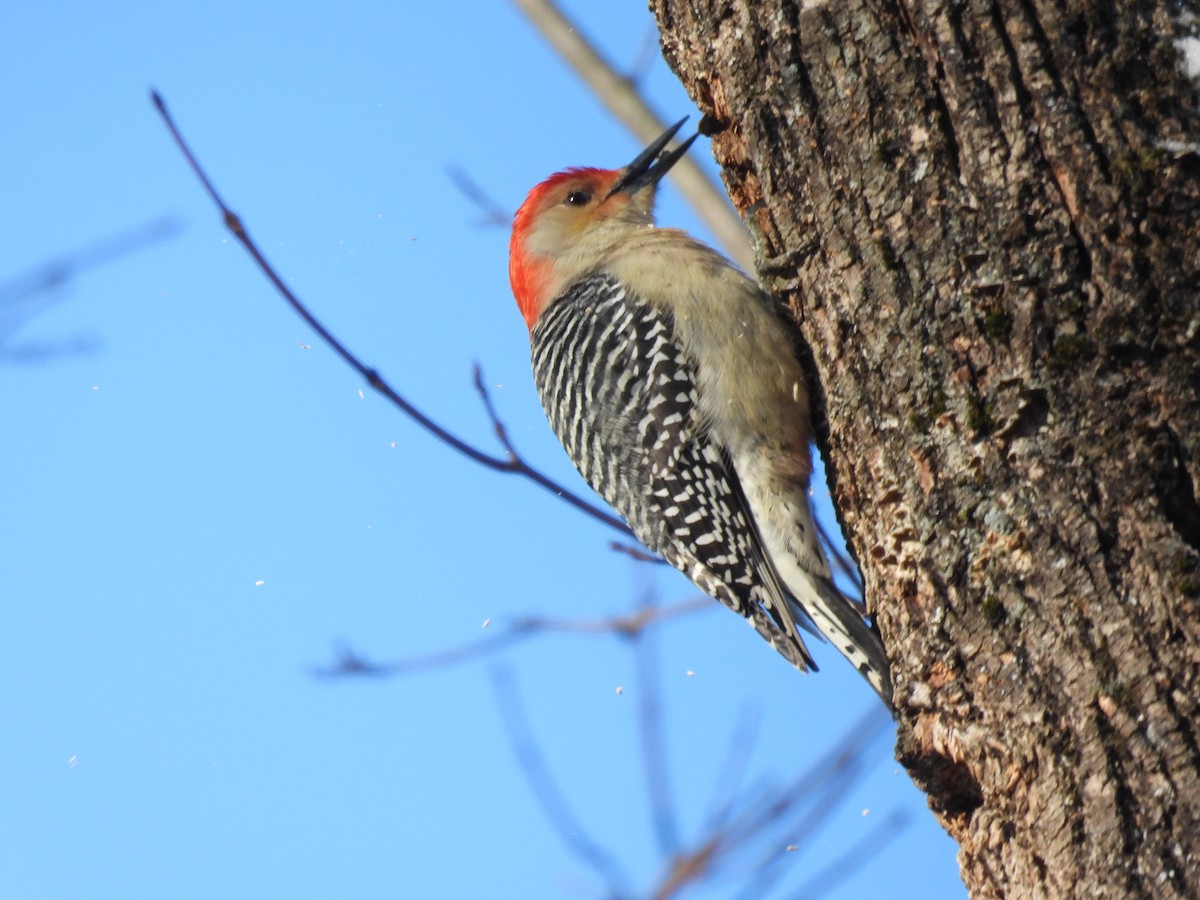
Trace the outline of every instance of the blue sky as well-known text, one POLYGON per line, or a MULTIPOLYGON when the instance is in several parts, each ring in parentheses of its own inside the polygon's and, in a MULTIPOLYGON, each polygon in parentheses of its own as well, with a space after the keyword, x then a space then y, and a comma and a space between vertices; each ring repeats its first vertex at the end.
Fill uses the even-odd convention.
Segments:
MULTIPOLYGON (((483 661, 394 678, 332 681, 312 676, 344 644, 377 661, 400 659, 477 640, 524 614, 588 620, 627 612, 645 595, 670 604, 695 595, 682 576, 610 552, 611 534, 525 482, 497 476, 452 455, 378 399, 285 307, 227 234, 155 115, 147 90, 159 88, 221 190, 287 280, 334 332, 420 406, 469 440, 495 447, 470 379, 477 360, 512 437, 527 459, 571 487, 582 487, 543 419, 529 376, 527 339, 507 286, 507 230, 486 226, 444 173, 457 164, 509 210, 545 175, 569 165, 621 166, 638 149, 508 4, 121 4, 119 9, 54 2, 10 8, 0 43, 4 167, 0 168, 0 281, 167 218, 172 234, 81 270, 60 286, 18 299, 11 283, 0 310, 0 415, 4 423, 0 541, 4 626, 0 632, 0 895, 7 897, 598 897, 605 886, 545 816, 507 738, 495 666, 511 679, 545 763, 588 834, 620 862, 633 889, 651 884, 663 864, 647 805, 639 742, 637 661, 628 644, 608 636, 544 635, 483 661)), ((816 647, 820 675, 796 674, 735 616, 717 608, 667 625, 656 638, 665 756, 682 840, 695 840, 715 798, 736 788, 723 763, 740 722, 758 722, 737 783, 749 792, 796 779, 878 702, 830 648, 816 647)), ((896 762, 888 733, 867 749, 864 773, 816 835, 779 835, 783 897, 894 815, 908 822, 896 839, 847 863, 855 872, 825 897, 962 898, 953 848, 896 762)), ((653 24, 642 3, 576 4, 566 8, 614 60, 633 60, 653 24)), ((669 120, 695 110, 658 58, 641 79, 652 104, 669 120)), ((660 222, 699 230, 670 187, 661 192, 660 222)), ((745 883, 734 869, 690 897, 734 897, 745 883)))

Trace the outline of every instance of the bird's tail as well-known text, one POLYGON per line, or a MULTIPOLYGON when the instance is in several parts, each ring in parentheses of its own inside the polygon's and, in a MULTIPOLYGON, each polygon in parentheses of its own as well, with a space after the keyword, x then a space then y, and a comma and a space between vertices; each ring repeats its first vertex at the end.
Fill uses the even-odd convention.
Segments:
POLYGON ((893 710, 890 665, 879 635, 860 614, 853 603, 828 579, 817 574, 805 572, 803 576, 804 585, 788 584, 793 593, 793 609, 799 617, 809 618, 826 639, 830 640, 867 680, 879 695, 889 710, 893 710))

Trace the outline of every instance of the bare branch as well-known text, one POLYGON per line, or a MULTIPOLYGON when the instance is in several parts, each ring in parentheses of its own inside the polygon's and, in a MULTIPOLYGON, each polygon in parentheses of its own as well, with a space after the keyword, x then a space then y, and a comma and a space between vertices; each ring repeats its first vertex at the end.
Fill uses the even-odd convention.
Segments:
POLYGON ((671 619, 716 607, 716 603, 705 595, 672 605, 641 608, 630 614, 590 620, 573 620, 534 616, 519 617, 506 627, 497 629, 484 638, 454 647, 390 662, 376 663, 348 649, 339 650, 336 664, 328 666, 313 666, 309 671, 316 676, 325 678, 398 676, 457 664, 488 656, 540 634, 551 632, 589 634, 608 634, 627 639, 637 637, 653 626, 671 619))
POLYGON ((479 223, 485 226, 507 228, 511 226, 512 212, 506 210, 469 176, 462 167, 452 166, 446 169, 447 175, 463 195, 483 213, 483 220, 479 223))
POLYGON ((663 58, 659 46, 657 25, 651 24, 644 32, 633 55, 626 74, 626 80, 635 85, 639 84, 649 73, 654 64, 663 58))
POLYGON ((609 543, 609 549, 615 552, 624 554, 640 562, 661 564, 665 564, 665 560, 648 552, 644 548, 615 541, 609 543))
POLYGON ((486 638, 455 647, 392 662, 375 663, 347 648, 339 650, 335 664, 330 666, 315 666, 308 668, 311 674, 324 678, 375 677, 397 677, 415 672, 451 666, 494 654, 533 636, 539 629, 518 621, 511 628, 500 631, 486 638))
POLYGON ((598 874, 606 883, 612 895, 629 896, 631 880, 613 856, 589 836, 552 776, 530 729, 511 672, 503 668, 493 668, 492 680, 502 719, 515 755, 543 811, 569 850, 598 874))
POLYGON ((737 801, 738 811, 730 815, 722 814, 704 832, 691 850, 675 855, 651 895, 662 900, 676 896, 690 886, 736 870, 751 872, 749 882, 738 895, 747 899, 765 896, 771 884, 783 874, 783 863, 796 857, 787 850, 797 848, 826 824, 839 805, 838 801, 858 780, 865 765, 867 752, 892 722, 885 712, 874 707, 854 726, 830 752, 789 785, 782 788, 767 783, 752 791, 743 791, 737 801))
POLYGON ((897 838, 909 824, 910 816, 901 810, 894 810, 880 823, 823 867, 791 896, 796 900, 814 900, 829 893, 848 878, 860 871, 864 860, 868 860, 897 838))
MULTIPOLYGON (((748 847, 755 836, 770 833, 773 838, 784 837, 792 848, 802 848, 806 840, 825 825, 860 778, 865 767, 867 752, 881 736, 889 731, 893 723, 887 711, 874 704, 827 754, 783 791, 773 791, 745 807, 746 815, 730 829, 731 843, 748 847)), ((757 874, 743 895, 748 899, 763 896, 771 885, 783 874, 783 864, 789 858, 774 841, 765 851, 759 851, 759 858, 753 867, 757 874)))
POLYGON ((841 543, 834 543, 828 531, 822 522, 814 517, 815 524, 819 538, 826 548, 831 563, 836 571, 840 572, 854 584, 860 597, 849 597, 862 614, 866 615, 866 606, 860 601, 863 586, 861 574, 846 554, 840 549, 841 543))
MULTIPOLYGON (((568 620, 535 616, 517 618, 508 627, 470 644, 392 663, 375 663, 348 648, 339 649, 337 665, 314 671, 324 677, 384 677, 455 664, 486 656, 540 633, 552 631, 612 635, 635 641, 637 655, 639 732, 653 824, 667 865, 656 886, 644 894, 665 900, 723 873, 750 880, 741 896, 760 897, 786 872, 785 863, 826 823, 861 776, 870 749, 891 723, 889 716, 874 707, 825 756, 789 785, 760 784, 752 790, 736 789, 752 743, 746 718, 736 729, 727 762, 723 767, 711 813, 691 849, 681 850, 670 792, 662 729, 663 717, 656 686, 658 677, 651 627, 673 617, 716 606, 705 596, 669 606, 643 605, 630 614, 590 620, 568 620)), ((542 808, 570 850, 604 879, 613 894, 629 895, 627 877, 612 854, 589 837, 547 769, 505 670, 495 681, 501 710, 515 753, 542 808)), ((807 886, 810 891, 828 891, 906 826, 907 820, 893 814, 853 848, 815 874, 807 886)))
MULTIPOLYGON (((160 95, 152 90, 153 101, 179 149, 221 213, 225 225, 254 260, 259 268, 289 305, 318 334, 321 339, 374 389, 422 428, 455 451, 477 463, 495 471, 518 475, 531 481, 583 513, 624 534, 632 534, 619 518, 582 498, 527 464, 504 438, 502 442, 507 452, 506 458, 493 456, 460 439, 426 415, 391 387, 376 370, 365 365, 340 342, 299 300, 268 261, 250 236, 237 214, 226 205, 181 134, 160 95)), ((485 404, 499 435, 504 433, 485 393, 485 404)))
POLYGON ((27 296, 58 288, 83 271, 113 261, 177 234, 181 230, 175 219, 164 217, 101 240, 39 265, 0 284, 0 307, 6 307, 27 296))
POLYGON ((59 299, 54 294, 85 270, 99 266, 135 252, 178 233, 178 223, 169 218, 161 218, 83 247, 18 274, 0 284, 0 358, 30 360, 55 354, 84 352, 93 348, 95 343, 86 338, 76 338, 51 344, 27 344, 13 346, 8 340, 29 321, 47 310, 59 299))
MULTIPOLYGON (((663 731, 664 715, 661 702, 656 633, 652 630, 643 630, 638 635, 634 653, 638 687, 637 696, 638 718, 643 767, 653 826, 660 852, 665 855, 675 855, 679 846, 678 828, 670 786, 670 768, 667 761, 663 731)), ((650 611, 656 608, 653 595, 647 594, 640 609, 650 611)))
POLYGON ((716 833, 723 830, 735 807, 742 781, 743 774, 747 771, 748 763, 754 744, 759 718, 757 714, 743 712, 735 726, 725 756, 719 769, 714 796, 710 803, 711 809, 702 827, 702 833, 716 833))
POLYGON ((475 362, 473 370, 473 383, 484 407, 486 413, 492 425, 496 438, 507 454, 510 462, 519 458, 519 457, 508 436, 507 429, 498 415, 483 379, 482 366, 475 362))

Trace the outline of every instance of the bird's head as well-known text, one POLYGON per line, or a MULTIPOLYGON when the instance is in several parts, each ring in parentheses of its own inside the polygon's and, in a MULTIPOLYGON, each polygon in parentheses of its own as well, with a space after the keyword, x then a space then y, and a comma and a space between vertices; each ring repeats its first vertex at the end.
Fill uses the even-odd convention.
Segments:
POLYGON ((658 182, 688 149, 695 135, 667 153, 663 150, 685 121, 681 120, 661 135, 623 169, 573 168, 554 174, 532 189, 515 215, 510 244, 510 284, 522 314, 531 331, 547 304, 575 281, 599 269, 610 252, 619 247, 630 230, 654 226, 653 205, 658 182))

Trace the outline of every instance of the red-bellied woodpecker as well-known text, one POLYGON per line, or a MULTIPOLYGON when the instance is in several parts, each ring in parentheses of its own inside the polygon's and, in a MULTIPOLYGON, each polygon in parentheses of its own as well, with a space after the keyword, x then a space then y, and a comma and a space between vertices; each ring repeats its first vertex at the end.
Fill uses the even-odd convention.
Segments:
POLYGON ((806 499, 811 467, 809 397, 789 334, 760 287, 719 254, 679 230, 654 228, 653 207, 657 183, 695 138, 665 152, 681 120, 620 171, 578 167, 555 174, 533 189, 515 216, 510 248, 510 281, 530 333, 534 378, 548 420, 584 479, 621 514, 637 537, 709 594, 748 619, 765 639, 800 670, 816 669, 797 627, 815 628, 833 642, 891 706, 888 661, 880 641, 851 602, 833 584, 806 499))

